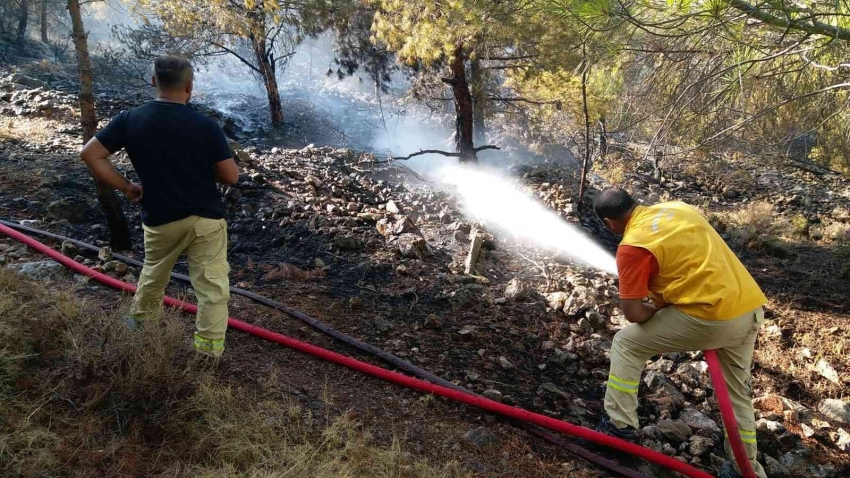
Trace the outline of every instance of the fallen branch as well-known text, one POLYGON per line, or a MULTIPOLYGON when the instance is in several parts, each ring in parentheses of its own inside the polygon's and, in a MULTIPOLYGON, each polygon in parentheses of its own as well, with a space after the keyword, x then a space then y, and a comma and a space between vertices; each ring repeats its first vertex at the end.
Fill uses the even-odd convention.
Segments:
MULTIPOLYGON (((421 150, 417 152, 403 157, 396 157, 390 156, 386 162, 402 160, 408 160, 414 157, 429 154, 437 154, 449 157, 460 157, 460 152, 448 152, 440 150, 421 150)), ((500 147, 493 145, 487 145, 474 148, 474 152, 477 153, 483 150, 491 149, 500 150, 500 147)), ((380 164, 383 162, 379 162, 376 164, 380 164)))

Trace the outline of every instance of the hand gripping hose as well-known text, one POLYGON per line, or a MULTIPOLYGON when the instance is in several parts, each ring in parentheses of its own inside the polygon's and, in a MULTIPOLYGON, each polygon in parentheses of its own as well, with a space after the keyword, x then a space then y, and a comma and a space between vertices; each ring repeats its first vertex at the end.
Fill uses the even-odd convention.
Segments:
MULTIPOLYGON (((342 342, 379 358, 410 374, 427 381, 461 392, 473 395, 477 394, 394 355, 372 345, 359 340, 333 328, 318 320, 298 310, 268 298, 240 288, 230 287, 230 291, 281 311, 342 342)), ((645 474, 635 471, 620 464, 616 461, 601 456, 535 425, 525 422, 510 419, 510 423, 550 442, 580 457, 628 478, 648 478, 645 474)), ((70 238, 11 222, 0 220, 0 225, 71 243, 79 247, 96 252, 100 251, 100 247, 70 238)), ((113 253, 114 258, 135 266, 144 267, 142 262, 124 255, 113 253)), ((172 278, 188 283, 192 282, 188 276, 172 272, 172 278)))
MULTIPOLYGON (((709 474, 676 459, 638 445, 579 426, 527 411, 523 409, 512 407, 487 399, 390 371, 256 326, 251 325, 234 318, 228 318, 229 327, 288 347, 369 375, 417 390, 444 397, 494 413, 530 423, 555 431, 581 438, 593 443, 614 448, 655 463, 693 478, 712 478, 709 474)), ((65 266, 77 272, 95 279, 113 288, 127 292, 135 292, 135 286, 118 280, 84 266, 41 243, 0 223, 0 232, 5 234, 50 257, 65 266)), ((167 305, 180 308, 192 314, 197 313, 197 306, 167 297, 164 300, 167 305)))

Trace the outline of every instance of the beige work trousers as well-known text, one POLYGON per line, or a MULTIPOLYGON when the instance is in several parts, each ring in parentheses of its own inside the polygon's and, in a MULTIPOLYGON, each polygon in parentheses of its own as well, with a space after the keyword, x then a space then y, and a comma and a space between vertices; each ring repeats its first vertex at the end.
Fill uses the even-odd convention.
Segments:
MULTIPOLYGON (((686 314, 674 306, 668 306, 656 313, 653 317, 643 324, 632 324, 615 334, 611 351, 611 364, 604 403, 607 414, 618 427, 639 427, 637 412, 638 402, 637 395, 641 374, 648 359, 661 353, 706 350, 714 349, 719 359, 732 402, 742 439, 754 470, 759 477, 766 478, 765 470, 756 460, 757 452, 755 419, 751 396, 751 370, 754 345, 758 331, 764 319, 764 313, 761 307, 733 319, 720 321, 700 319, 686 314)), ((727 456, 735 464, 727 436, 725 444, 727 456)), ((736 463, 734 468, 740 473, 736 463)))
POLYGON ((228 275, 230 270, 227 260, 227 224, 225 220, 216 220, 194 216, 155 227, 144 226, 145 259, 130 315, 139 323, 158 320, 161 313, 165 287, 169 282, 172 269, 180 255, 184 253, 188 256, 190 279, 198 301, 198 309, 194 339, 195 350, 203 354, 218 357, 223 353, 228 314, 228 303, 230 296, 228 275))

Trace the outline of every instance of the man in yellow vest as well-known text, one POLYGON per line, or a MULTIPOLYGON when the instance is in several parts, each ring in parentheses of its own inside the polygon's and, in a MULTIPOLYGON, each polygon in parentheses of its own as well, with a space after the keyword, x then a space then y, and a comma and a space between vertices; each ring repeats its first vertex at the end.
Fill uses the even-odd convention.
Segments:
MULTIPOLYGON (((617 252, 621 308, 630 325, 614 335, 611 353, 611 363, 604 404, 607 415, 600 424, 600 431, 630 440, 638 427, 637 396, 641 374, 647 361, 653 356, 665 353, 715 349, 721 363, 740 431, 752 466, 759 478, 767 478, 763 468, 756 460, 756 428, 751 396, 751 368, 755 339, 764 318, 763 306, 768 300, 747 270, 719 235, 695 209, 681 202, 669 202, 647 207, 639 206, 623 189, 607 189, 594 198, 594 210, 610 230, 623 236, 617 252), (652 303, 643 302, 648 296, 652 303)), ((720 478, 731 478, 741 476, 737 464, 726 462, 720 472, 720 478)), ((726 439, 727 457, 733 455, 726 439)))

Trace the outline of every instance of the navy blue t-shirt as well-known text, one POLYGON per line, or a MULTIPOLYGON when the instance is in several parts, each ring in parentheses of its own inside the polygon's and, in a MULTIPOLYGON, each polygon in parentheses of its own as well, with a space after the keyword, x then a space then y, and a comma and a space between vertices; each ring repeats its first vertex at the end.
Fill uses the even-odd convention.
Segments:
POLYGON ((223 219, 225 211, 223 201, 216 185, 214 170, 214 164, 232 157, 227 140, 218 124, 211 119, 183 104, 160 101, 150 101, 138 107, 121 113, 114 117, 105 128, 96 134, 97 138, 110 153, 125 149, 140 179, 144 189, 142 201, 142 220, 145 225, 157 226, 195 215, 212 219, 223 219))

